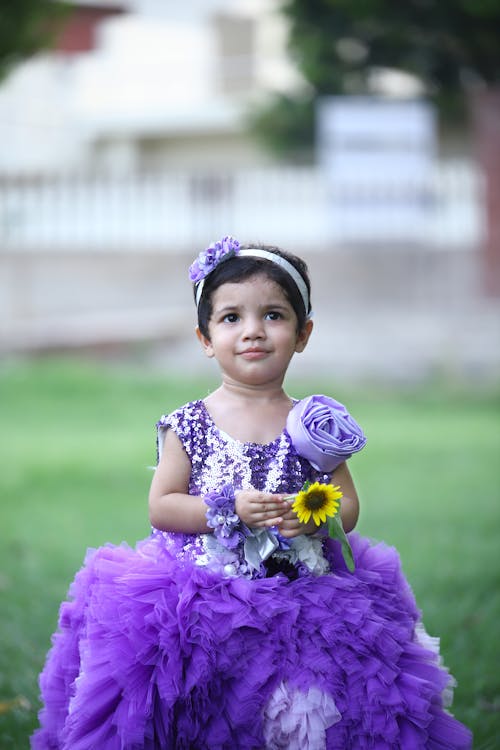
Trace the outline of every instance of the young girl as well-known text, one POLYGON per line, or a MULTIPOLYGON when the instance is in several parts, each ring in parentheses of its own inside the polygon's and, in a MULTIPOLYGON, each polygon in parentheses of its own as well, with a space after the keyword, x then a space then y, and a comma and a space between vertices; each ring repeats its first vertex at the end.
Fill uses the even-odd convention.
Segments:
POLYGON ((425 636, 416 606, 394 550, 349 534, 356 570, 348 571, 339 545, 317 521, 333 510, 341 490, 341 522, 348 533, 358 518, 358 496, 345 460, 366 443, 362 431, 340 403, 321 395, 297 402, 282 389, 290 358, 305 349, 312 330, 309 278, 303 261, 272 247, 242 247, 228 236, 201 253, 190 269, 198 312, 197 334, 206 355, 217 360, 222 378, 220 387, 203 400, 194 400, 158 422, 158 464, 150 490, 151 536, 132 548, 107 545, 89 554, 71 589, 71 600, 61 606, 59 629, 40 680, 44 704, 31 747, 74 750, 227 750, 418 749, 470 748, 470 732, 444 709, 454 682, 442 667, 433 640, 425 636), (294 498, 309 481, 314 487, 294 498))

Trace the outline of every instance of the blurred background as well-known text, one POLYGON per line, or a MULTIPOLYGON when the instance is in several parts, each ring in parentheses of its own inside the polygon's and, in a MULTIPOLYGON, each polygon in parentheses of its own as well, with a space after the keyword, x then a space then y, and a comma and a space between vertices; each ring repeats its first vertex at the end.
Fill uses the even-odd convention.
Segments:
POLYGON ((69 350, 127 351, 129 344, 150 341, 146 356, 162 367, 174 366, 180 356, 204 365, 193 336, 194 314, 186 267, 197 252, 222 235, 279 245, 304 256, 311 270, 317 327, 306 360, 297 357, 296 369, 334 362, 337 379, 419 381, 435 375, 482 382, 498 378, 500 371, 500 50, 497 28, 500 3, 454 2, 444 10, 436 3, 407 3, 397 8, 381 0, 359 8, 350 2, 255 0, 188 0, 180 4, 151 0, 60 2, 47 1, 16 4, 1 11, 0 86, 0 355, 69 350))
POLYGON ((475 750, 495 750, 500 734, 498 535, 500 522, 500 0, 411 0, 407 2, 334 0, 150 0, 98 1, 21 0, 0 6, 0 420, 0 748, 24 749, 37 722, 39 674, 56 624, 58 606, 88 546, 134 541, 149 534, 147 497, 155 455, 154 424, 161 414, 210 391, 218 375, 194 337, 195 313, 187 270, 196 253, 224 235, 281 246, 304 257, 311 271, 315 330, 305 353, 292 362, 289 389, 295 396, 324 392, 344 402, 369 435, 367 448, 350 462, 362 500, 360 533, 396 545, 430 633, 441 637, 442 653, 458 682, 454 712, 475 731, 475 750))

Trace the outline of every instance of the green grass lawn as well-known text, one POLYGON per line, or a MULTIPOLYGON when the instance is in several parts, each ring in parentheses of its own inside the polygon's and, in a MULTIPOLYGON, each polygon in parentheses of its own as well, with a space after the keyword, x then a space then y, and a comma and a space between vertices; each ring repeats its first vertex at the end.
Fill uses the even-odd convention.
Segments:
MULTIPOLYGON (((131 371, 59 359, 0 367, 1 450, 0 455, 0 602, 0 748, 25 749, 39 709, 37 680, 56 622, 58 606, 87 549, 107 541, 132 543, 148 534, 147 496, 155 454, 155 420, 162 414, 192 398, 205 395, 211 384, 131 371)), ((416 391, 347 390, 312 382, 289 384, 289 393, 297 396, 324 391, 344 401, 364 427, 369 439, 367 448, 350 462, 363 504, 358 530, 397 547, 423 613, 428 632, 441 637, 443 657, 458 681, 453 712, 474 730, 476 749, 493 749, 500 734, 500 695, 498 631, 500 620, 498 549, 500 506, 500 394, 473 393, 436 386, 416 391)))

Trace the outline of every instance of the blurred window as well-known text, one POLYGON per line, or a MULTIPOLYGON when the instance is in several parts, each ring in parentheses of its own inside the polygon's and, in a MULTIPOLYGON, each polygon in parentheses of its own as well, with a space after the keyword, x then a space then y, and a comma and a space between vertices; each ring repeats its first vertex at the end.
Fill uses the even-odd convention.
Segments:
POLYGON ((215 30, 217 57, 217 87, 220 92, 226 94, 236 94, 246 92, 255 85, 255 67, 254 63, 255 49, 255 22, 250 18, 226 14, 217 14, 213 20, 215 30))

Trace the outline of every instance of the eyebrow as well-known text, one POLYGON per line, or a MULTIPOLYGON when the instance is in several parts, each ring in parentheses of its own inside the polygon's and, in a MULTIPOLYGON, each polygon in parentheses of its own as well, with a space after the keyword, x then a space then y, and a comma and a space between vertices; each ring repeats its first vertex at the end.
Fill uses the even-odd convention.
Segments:
MULTIPOLYGON (((289 307, 281 302, 272 302, 264 304, 258 306, 262 310, 277 310, 287 310, 289 307)), ((225 305, 220 308, 215 308, 214 312, 219 314, 240 309, 241 305, 237 303, 229 305, 225 305)))

